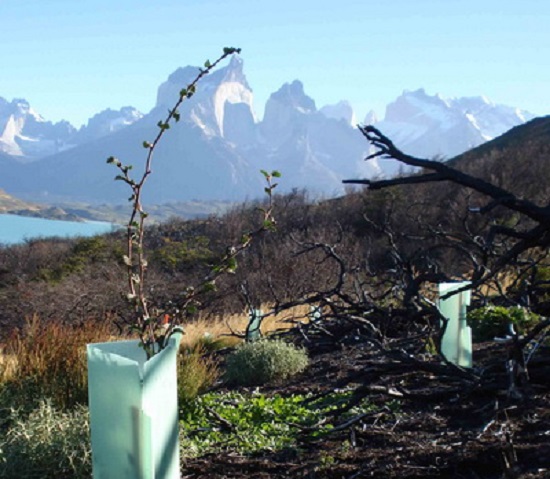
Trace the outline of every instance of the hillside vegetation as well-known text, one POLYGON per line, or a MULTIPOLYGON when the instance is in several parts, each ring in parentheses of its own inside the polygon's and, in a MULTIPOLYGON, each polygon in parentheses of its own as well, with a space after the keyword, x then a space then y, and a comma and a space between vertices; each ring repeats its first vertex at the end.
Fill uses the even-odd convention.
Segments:
MULTIPOLYGON (((345 263, 347 270, 357 272, 359 281, 370 282, 369 289, 385 289, 382 278, 387 270, 396 267, 396 251, 414 270, 430 272, 435 281, 459 276, 472 268, 467 259, 441 240, 435 231, 454 232, 465 241, 483 233, 487 226, 496 222, 515 221, 498 207, 488 215, 467 214, 468 206, 481 206, 487 201, 453 184, 425 184, 395 187, 381 191, 355 191, 337 199, 318 202, 309 200, 306 192, 298 191, 276 198, 278 228, 274 234, 267 235, 240 260, 235 274, 225 278, 204 300, 213 313, 238 311, 245 307, 245 299, 238 292, 241 284, 246 283, 254 305, 278 303, 306 297, 316 292, 329 290, 338 279, 339 267, 334 258, 321 261, 326 254, 313 244, 332 245, 345 263)), ((125 305, 121 298, 124 286, 122 257, 124 240, 121 232, 94 238, 69 240, 31 240, 23 244, 0 250, 0 317, 5 331, 36 314, 47 320, 80 321, 109 314, 124 315, 125 305)), ((224 251, 228 244, 234 244, 244 232, 252 230, 258 219, 255 202, 235 207, 223 216, 187 221, 175 218, 149 229, 146 238, 149 260, 150 285, 157 308, 162 309, 176 302, 180 291, 195 282, 224 251)), ((456 166, 544 204, 550 196, 545 182, 539 180, 549 174, 550 117, 535 120, 452 161, 456 166)))
MULTIPOLYGON (((454 184, 428 183, 377 190, 351 190, 341 198, 312 202, 304 190, 274 197, 277 229, 264 235, 240 256, 233 271, 197 293, 196 301, 181 312, 187 325, 219 325, 231 315, 261 309, 268 320, 276 316, 285 330, 269 335, 293 344, 290 355, 283 343, 251 343, 252 351, 223 349, 241 341, 243 329, 226 325, 234 337, 198 335, 182 348, 180 363, 180 432, 186 477, 209 479, 220 477, 297 477, 327 479, 360 477, 419 478, 429 477, 534 478, 549 471, 550 443, 548 438, 550 349, 544 336, 550 309, 550 266, 545 249, 525 250, 473 294, 471 319, 484 340, 506 333, 509 319, 527 336, 510 343, 481 342, 474 347, 475 368, 458 368, 444 361, 438 350, 443 325, 434 305, 439 282, 469 278, 472 271, 495 266, 508 240, 502 238, 489 248, 483 241, 491 226, 514 227, 533 221, 511 215, 499 204, 484 214, 476 212, 488 200, 454 184), (257 367, 258 377, 242 379, 242 361, 262 359, 276 353, 281 365, 276 377, 257 367), (528 374, 508 368, 523 340, 526 352, 533 350, 528 374), (258 386, 253 392, 242 384, 258 386)), ((11 478, 34 460, 74 454, 61 433, 52 442, 41 438, 36 449, 27 439, 38 433, 40 420, 74 431, 86 421, 85 369, 80 343, 120 336, 130 319, 125 298, 124 232, 116 232, 94 238, 38 240, 0 249, 0 340, 7 353, 0 371, 0 445, 11 454, 11 478), (7 412, 12 404, 22 405, 17 414, 7 412)), ((223 215, 194 220, 173 219, 147 228, 145 242, 148 260, 147 293, 154 316, 175 314, 184 291, 201 281, 229 246, 258 226, 260 202, 237 205, 223 215)), ((509 134, 452 161, 454 165, 546 206, 549 200, 546 183, 550 135, 550 118, 541 118, 513 130, 509 134)), ((89 459, 85 446, 72 472, 63 460, 47 477, 88 477, 89 459)), ((77 442, 85 445, 85 433, 77 442)))

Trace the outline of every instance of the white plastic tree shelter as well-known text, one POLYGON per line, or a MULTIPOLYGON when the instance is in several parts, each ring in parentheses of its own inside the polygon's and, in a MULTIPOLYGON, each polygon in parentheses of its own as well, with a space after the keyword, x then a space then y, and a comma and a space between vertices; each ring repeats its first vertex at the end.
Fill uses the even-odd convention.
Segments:
POLYGON ((93 479, 179 479, 178 415, 177 392, 177 354, 182 334, 177 332, 169 338, 167 347, 147 361, 144 349, 139 347, 138 341, 123 341, 88 345, 89 400, 93 472, 93 479))
POLYGON ((249 317, 249 322, 246 329, 245 338, 247 342, 251 342, 259 340, 261 337, 261 328, 260 330, 262 319, 263 321, 262 310, 255 309, 250 312, 249 317))
MULTIPOLYGON (((467 290, 444 299, 440 299, 438 306, 441 313, 447 320, 447 326, 441 342, 441 352, 448 361, 460 366, 471 368, 473 364, 472 357, 472 336, 471 329, 467 324, 466 316, 467 312, 467 308, 470 304, 471 298, 471 291, 467 290)), ((439 284, 439 297, 441 297, 471 284, 467 280, 466 282, 446 283, 439 284)))
POLYGON ((310 308, 310 312, 308 316, 309 316, 310 323, 314 323, 322 319, 322 308, 321 306, 317 306, 311 305, 310 308))

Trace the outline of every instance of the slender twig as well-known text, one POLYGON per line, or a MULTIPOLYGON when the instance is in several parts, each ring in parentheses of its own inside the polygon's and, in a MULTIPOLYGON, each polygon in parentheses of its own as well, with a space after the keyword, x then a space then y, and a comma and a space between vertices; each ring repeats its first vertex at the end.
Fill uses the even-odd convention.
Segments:
MULTIPOLYGON (((226 58, 236 53, 240 53, 240 49, 231 47, 223 49, 223 54, 212 63, 207 61, 192 81, 179 92, 179 96, 173 107, 169 109, 165 118, 157 123, 159 129, 152 142, 144 141, 142 146, 148 151, 143 172, 139 180, 134 180, 130 175, 131 165, 125 165, 115 157, 109 157, 107 163, 114 164, 121 172, 114 178, 128 184, 132 192, 129 200, 132 204, 132 209, 126 230, 126 254, 123 259, 127 267, 128 299, 133 305, 135 317, 133 327, 140 335, 141 343, 149 357, 164 347, 166 338, 173 332, 175 325, 171 322, 166 329, 159 318, 151 318, 145 287, 147 266, 144 250, 145 221, 148 215, 143 208, 142 199, 143 188, 152 171, 153 156, 158 144, 173 122, 178 122, 180 118, 179 108, 184 101, 193 97, 196 91, 197 84, 226 58)), ((222 264, 229 264, 239 251, 238 247, 234 252, 229 252, 222 260, 222 264)), ((209 274, 207 281, 211 282, 216 275, 222 268, 209 274)), ((267 221, 271 219, 269 207, 266 211, 267 221)), ((242 243, 241 249, 247 247, 249 240, 242 243)), ((268 177, 268 187, 266 191, 272 186, 268 177)))

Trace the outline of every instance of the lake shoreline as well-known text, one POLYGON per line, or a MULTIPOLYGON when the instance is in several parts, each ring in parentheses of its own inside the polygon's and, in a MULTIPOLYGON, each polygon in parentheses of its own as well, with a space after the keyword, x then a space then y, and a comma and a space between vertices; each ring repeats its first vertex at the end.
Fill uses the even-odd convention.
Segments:
POLYGON ((115 231, 121 227, 113 223, 84 220, 80 218, 79 221, 72 221, 21 215, 17 215, 12 213, 0 213, 0 245, 6 246, 10 246, 24 243, 25 241, 43 238, 59 238, 86 237, 109 233, 115 231))

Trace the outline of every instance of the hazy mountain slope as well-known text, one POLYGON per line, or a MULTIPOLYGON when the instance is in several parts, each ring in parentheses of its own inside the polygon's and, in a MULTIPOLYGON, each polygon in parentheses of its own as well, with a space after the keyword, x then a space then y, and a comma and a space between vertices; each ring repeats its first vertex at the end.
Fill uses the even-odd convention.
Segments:
POLYGON ((332 195, 343 192, 341 180, 350 175, 372 175, 378 173, 376 166, 366 164, 362 161, 368 150, 368 145, 357 131, 346 121, 327 116, 317 110, 314 100, 305 94, 302 83, 296 80, 284 85, 270 97, 266 105, 264 119, 259 125, 261 145, 269 167, 281 170, 284 174, 283 182, 286 188, 305 187, 314 192, 332 195))
MULTIPOLYGON (((45 201, 74 200, 98 203, 105 202, 124 202, 131 192, 121 183, 112 180, 119 171, 106 163, 107 156, 119 157, 126 164, 133 164, 136 176, 145 162, 146 151, 142 146, 143 140, 151 140, 157 131, 156 123, 164 112, 155 110, 140 121, 103 139, 92 141, 78 147, 44 159, 27 167, 26 174, 20 175, 17 183, 11 185, 11 191, 45 201)), ((188 122, 182 121, 171 129, 155 154, 153 168, 154 172, 147 183, 146 200, 156 203, 190 198, 213 199, 234 199, 253 190, 253 181, 248 175, 253 169, 242 159, 216 138, 208 139, 203 138, 201 130, 188 122)))
POLYGON ((73 141, 76 145, 104 137, 120 130, 132 124, 141 119, 144 115, 136 109, 130 106, 123 107, 119 110, 106 109, 90 118, 86 125, 82 126, 74 136, 73 141))
POLYGON ((36 211, 41 208, 37 205, 26 202, 6 193, 4 190, 0 189, 0 213, 5 213, 10 212, 16 210, 29 210, 36 211))

